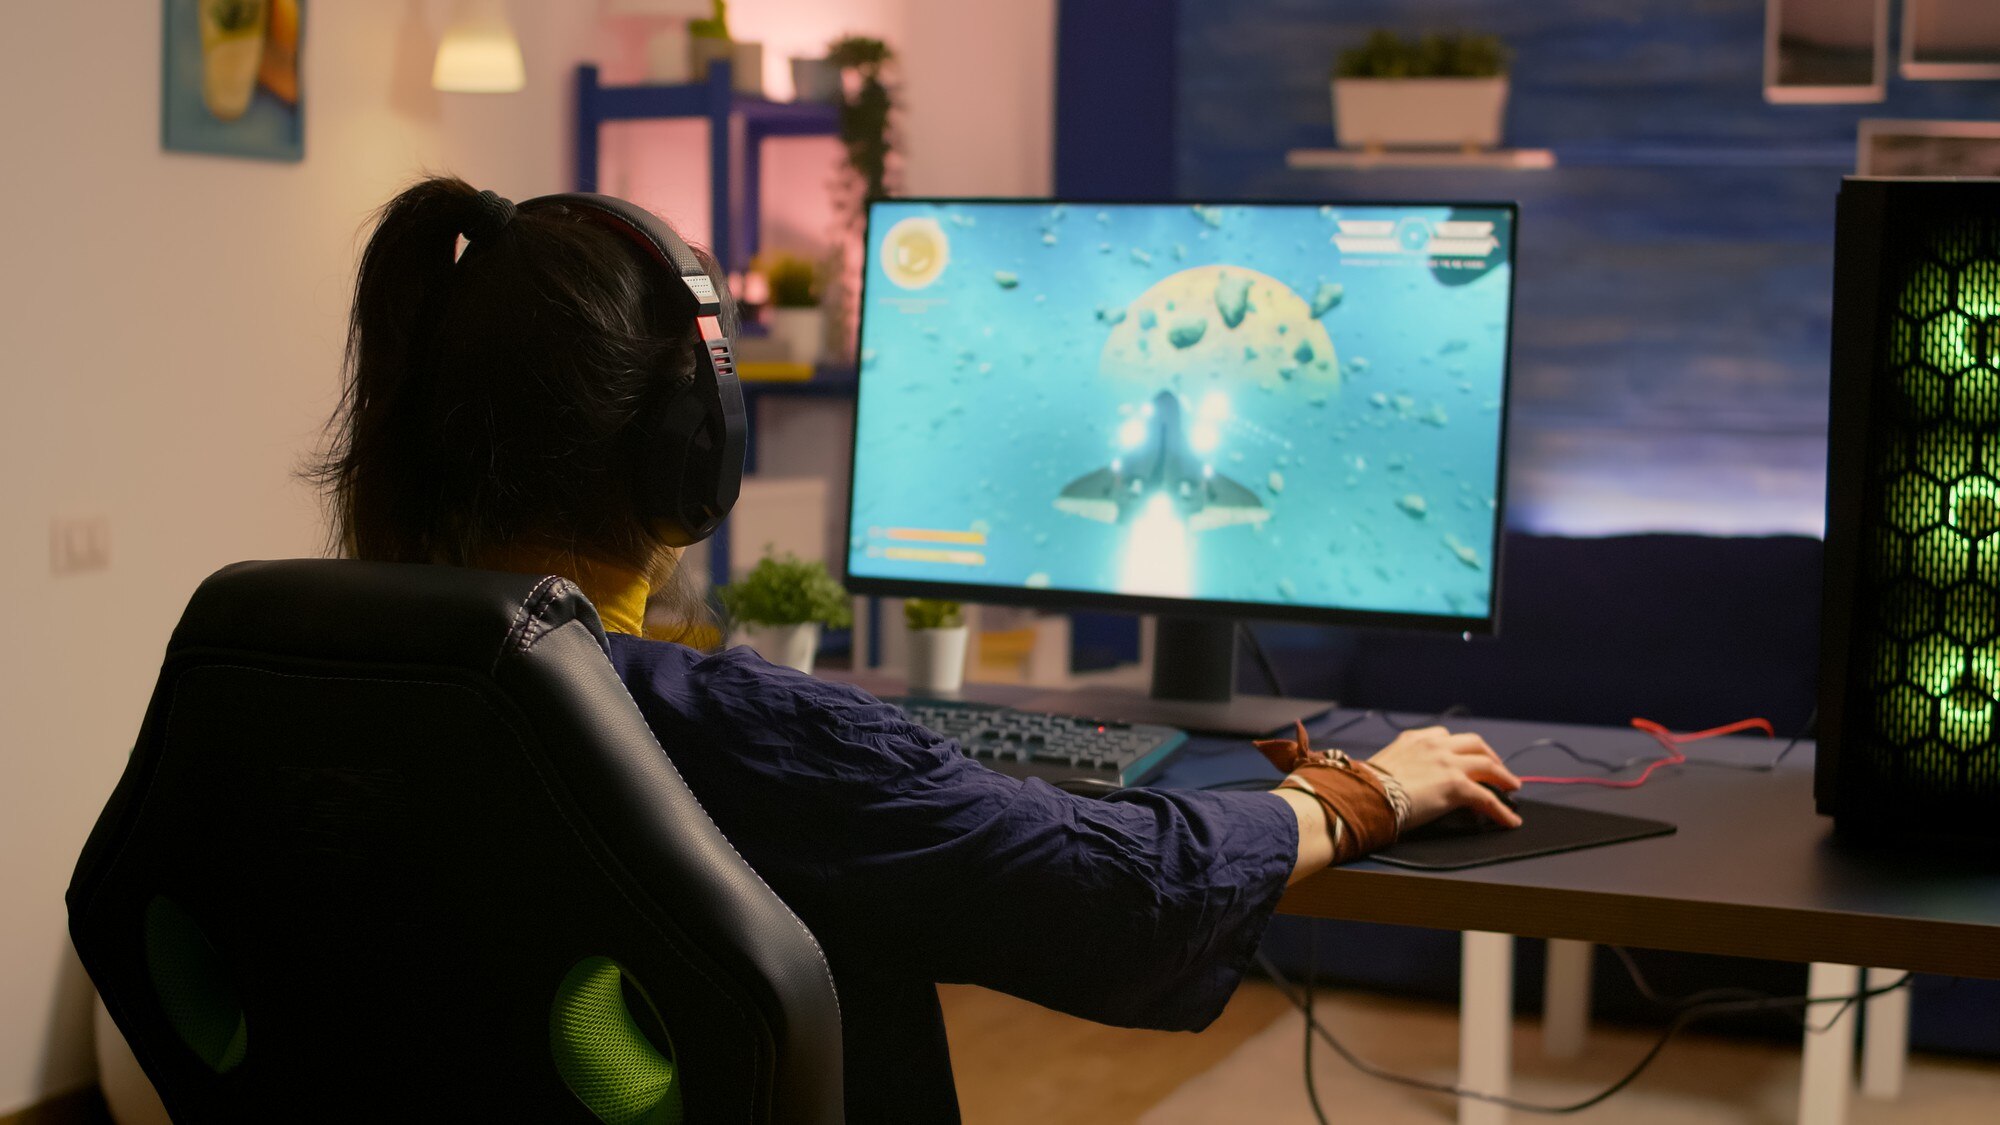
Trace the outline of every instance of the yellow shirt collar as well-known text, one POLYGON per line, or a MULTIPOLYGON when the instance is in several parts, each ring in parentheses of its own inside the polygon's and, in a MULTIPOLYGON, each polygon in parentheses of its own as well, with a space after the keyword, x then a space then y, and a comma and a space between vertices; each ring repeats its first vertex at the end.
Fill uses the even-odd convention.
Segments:
POLYGON ((652 584, 644 573, 616 564, 563 552, 542 553, 523 549, 508 549, 484 561, 488 567, 509 572, 558 575, 574 582, 594 606, 606 631, 639 636, 645 636, 645 614, 652 584))

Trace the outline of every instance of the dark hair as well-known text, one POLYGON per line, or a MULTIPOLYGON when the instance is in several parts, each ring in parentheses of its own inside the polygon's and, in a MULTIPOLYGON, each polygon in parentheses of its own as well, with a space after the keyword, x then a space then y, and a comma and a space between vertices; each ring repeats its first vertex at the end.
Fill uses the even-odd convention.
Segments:
MULTIPOLYGON (((675 393, 692 379, 698 343, 693 320, 671 316, 662 286, 671 280, 642 253, 573 208, 546 202, 495 218, 495 201, 455 177, 431 177, 411 186, 382 208, 361 259, 348 337, 344 395, 332 422, 330 448, 308 473, 329 494, 341 553, 363 559, 472 565, 502 549, 565 553, 645 568, 664 545, 645 517, 638 490, 638 418, 658 397, 675 393), (460 234, 477 233, 458 254, 460 234)), ((723 290, 713 258, 696 251, 723 290)), ((733 311, 725 298, 725 326, 733 330, 733 311)))

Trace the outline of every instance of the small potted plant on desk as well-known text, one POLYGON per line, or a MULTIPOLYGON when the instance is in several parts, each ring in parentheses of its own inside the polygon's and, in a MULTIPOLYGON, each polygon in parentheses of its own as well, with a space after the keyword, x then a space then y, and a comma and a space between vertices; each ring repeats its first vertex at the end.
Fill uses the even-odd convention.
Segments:
POLYGON ((852 623, 849 595, 820 562, 803 560, 789 554, 777 556, 768 552, 743 578, 720 589, 718 595, 739 639, 770 662, 811 674, 822 626, 842 629, 852 623))
POLYGON ((819 271, 811 261, 795 254, 779 252, 768 256, 761 265, 769 293, 769 307, 766 313, 766 324, 772 339, 782 346, 791 363, 816 364, 821 357, 827 325, 820 309, 821 292, 819 271))
POLYGON ((1393 148, 1459 148, 1470 152, 1499 146, 1509 86, 1507 74, 1508 52, 1496 36, 1460 33, 1430 34, 1409 41, 1388 30, 1376 30, 1363 45, 1340 54, 1331 80, 1337 142, 1341 147, 1374 150, 1393 148))
POLYGON ((955 696, 962 687, 967 652, 968 632, 959 602, 945 600, 911 599, 904 602, 904 614, 909 633, 909 692, 922 696, 955 696))

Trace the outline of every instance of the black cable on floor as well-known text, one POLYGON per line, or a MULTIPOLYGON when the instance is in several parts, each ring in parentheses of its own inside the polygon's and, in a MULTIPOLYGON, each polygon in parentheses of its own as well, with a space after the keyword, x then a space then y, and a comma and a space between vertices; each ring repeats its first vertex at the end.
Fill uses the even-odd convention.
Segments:
MULTIPOLYGON (((1308 983, 1301 996, 1260 950, 1255 960, 1291 1003, 1304 1014, 1307 1038, 1317 1035, 1347 1063, 1367 1076, 1413 1089, 1488 1102, 1520 1111, 1550 1115, 1568 1115, 1596 1106, 1625 1089, 1648 1068, 1678 1031, 1700 1020, 1726 1014, 1802 1009, 1818 1004, 1835 1003, 1842 1005, 1823 1027, 1808 1026, 1808 1030, 1823 1031, 1834 1025, 1852 1005, 1908 986, 1911 977, 1907 974, 1896 983, 1841 996, 1822 997, 1796 996, 1704 1001, 1683 1005, 1649 1049, 1626 1074, 1598 1093, 1576 1102, 1562 1105, 1547 1105, 1463 1088, 1451 1083, 1435 1082, 1389 1071, 1361 1059, 1331 1034, 1311 1013, 1311 982, 1317 967, 1308 961, 1308 983)), ((1308 1091, 1316 1116, 1325 1119, 1309 1076, 1308 1091)))
POLYGON ((1317 927, 1309 924, 1307 928, 1307 957, 1308 971, 1303 1008, 1306 1030, 1303 1040, 1303 1063, 1305 1086, 1310 1105, 1319 1125, 1330 1125, 1320 1105, 1313 1068, 1313 1036, 1310 1029, 1317 1024, 1313 1012, 1316 977, 1316 935, 1317 927))

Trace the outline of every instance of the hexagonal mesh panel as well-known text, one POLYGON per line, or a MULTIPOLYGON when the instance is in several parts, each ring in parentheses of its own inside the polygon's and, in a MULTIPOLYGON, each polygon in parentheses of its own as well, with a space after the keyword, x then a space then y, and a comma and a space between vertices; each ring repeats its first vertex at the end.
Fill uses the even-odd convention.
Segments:
POLYGON ((1869 446, 1861 512, 1858 569, 1845 728, 1840 739, 1845 788, 1872 791, 1876 799, 1908 808, 1943 800, 1952 807, 1984 806, 2000 811, 2000 216, 1991 221, 1955 219, 1904 245, 1914 253, 1884 276, 1885 344, 1870 396, 1869 446))

